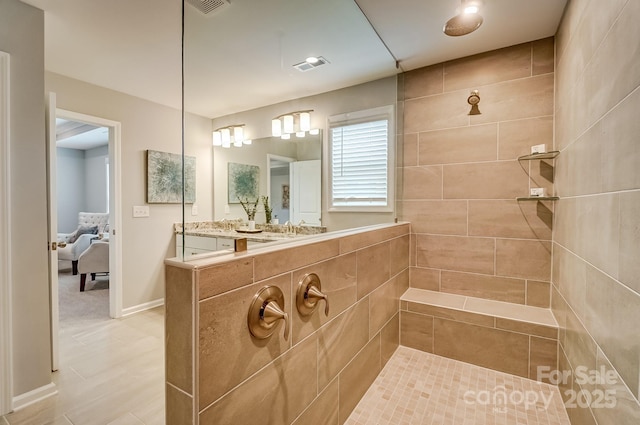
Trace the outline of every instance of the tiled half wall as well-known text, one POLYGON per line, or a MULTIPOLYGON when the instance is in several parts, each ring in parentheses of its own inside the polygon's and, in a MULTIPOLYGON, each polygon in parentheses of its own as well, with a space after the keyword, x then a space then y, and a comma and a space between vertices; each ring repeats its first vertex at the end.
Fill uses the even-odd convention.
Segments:
POLYGON ((344 422, 399 344, 399 298, 409 286, 409 224, 382 225, 366 231, 342 232, 336 235, 320 236, 317 242, 305 242, 217 259, 168 264, 166 292, 166 375, 167 424, 242 424, 255 422, 275 424, 334 424, 344 422), (254 294, 265 285, 279 286, 285 294, 285 309, 291 316, 291 332, 288 340, 284 339, 281 324, 276 333, 264 340, 253 339, 247 327, 247 313, 254 294), (301 318, 294 305, 298 279, 310 272, 320 275, 323 290, 330 298, 330 314, 325 318, 322 304, 310 318, 301 318))

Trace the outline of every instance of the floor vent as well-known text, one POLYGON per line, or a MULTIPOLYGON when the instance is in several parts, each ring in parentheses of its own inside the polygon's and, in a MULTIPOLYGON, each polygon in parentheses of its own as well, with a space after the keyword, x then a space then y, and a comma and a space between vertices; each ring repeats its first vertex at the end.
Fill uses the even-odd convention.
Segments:
POLYGON ((203 14, 208 16, 214 13, 214 12, 218 12, 225 8, 230 4, 228 0, 187 0, 187 3, 194 7, 196 9, 203 14))

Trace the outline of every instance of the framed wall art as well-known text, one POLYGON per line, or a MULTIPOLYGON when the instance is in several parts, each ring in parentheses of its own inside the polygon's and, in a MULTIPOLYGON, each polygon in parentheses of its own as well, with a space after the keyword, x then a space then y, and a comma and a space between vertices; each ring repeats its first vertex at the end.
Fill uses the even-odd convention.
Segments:
POLYGON ((240 199, 251 201, 253 201, 259 197, 259 185, 260 167, 253 165, 232 163, 228 162, 228 203, 238 204, 240 199))
MULTIPOLYGON (((147 150, 147 203, 181 203, 183 194, 182 163, 182 155, 151 150, 147 150)), ((195 203, 196 175, 196 157, 184 156, 184 199, 185 203, 195 203)))

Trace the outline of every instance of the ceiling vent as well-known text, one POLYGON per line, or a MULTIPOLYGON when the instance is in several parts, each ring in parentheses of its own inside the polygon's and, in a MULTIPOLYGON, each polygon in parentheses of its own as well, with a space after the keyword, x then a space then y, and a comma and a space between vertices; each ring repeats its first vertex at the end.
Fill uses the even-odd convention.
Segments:
POLYGON ((220 11, 225 8, 230 4, 228 0, 187 0, 187 3, 194 7, 196 9, 203 14, 209 16, 220 11))
POLYGON ((307 61, 304 61, 300 63, 294 65, 292 66, 301 72, 305 72, 318 67, 329 63, 329 61, 324 58, 325 57, 319 56, 315 62, 311 63, 307 61))

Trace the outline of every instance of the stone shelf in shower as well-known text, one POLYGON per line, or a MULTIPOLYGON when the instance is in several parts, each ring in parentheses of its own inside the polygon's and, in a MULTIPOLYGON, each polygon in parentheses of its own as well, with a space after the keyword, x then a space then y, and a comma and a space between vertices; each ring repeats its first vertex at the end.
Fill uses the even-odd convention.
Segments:
POLYGON ((539 153, 535 153, 518 157, 518 160, 528 161, 532 160, 553 159, 557 157, 560 153, 560 151, 551 151, 549 152, 539 153))
POLYGON ((519 201, 555 201, 560 199, 559 197, 555 196, 547 197, 549 196, 545 197, 517 197, 516 200, 519 201))

